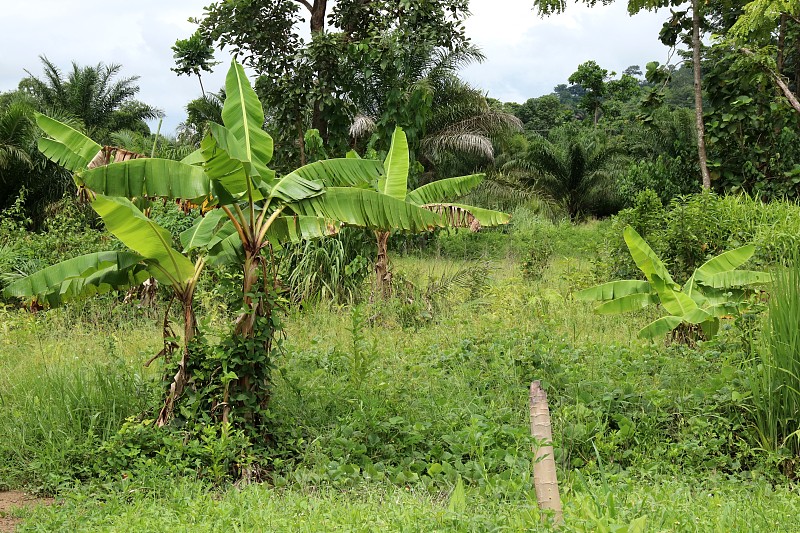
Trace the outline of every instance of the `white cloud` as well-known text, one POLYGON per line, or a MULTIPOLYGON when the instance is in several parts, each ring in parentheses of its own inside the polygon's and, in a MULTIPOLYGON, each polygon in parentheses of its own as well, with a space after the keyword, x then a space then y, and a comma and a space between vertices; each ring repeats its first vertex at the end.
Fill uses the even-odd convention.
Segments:
MULTIPOLYGON (((98 0, 28 0, 3 6, 4 29, 0 34, 0 49, 5 50, 0 66, 0 91, 12 90, 25 75, 24 68, 37 75, 43 70, 37 56, 44 55, 66 71, 73 60, 80 64, 117 63, 123 65, 122 76, 140 75, 140 99, 167 112, 163 130, 170 133, 185 116, 184 105, 201 93, 196 78, 178 76, 169 69, 174 66, 171 48, 176 39, 189 37, 194 28, 187 18, 201 15, 203 4, 193 0, 139 0, 135 2, 110 2, 98 0)), ((665 15, 647 13, 628 18, 624 3, 592 8, 571 4, 563 14, 540 19, 532 9, 532 0, 471 0, 472 17, 467 22, 467 32, 488 58, 483 64, 470 66, 462 72, 467 80, 501 100, 518 101, 548 93, 559 83, 563 83, 580 63, 592 58, 605 68, 618 72, 632 64, 642 65, 651 60, 664 61, 668 52, 656 39, 665 15)), ((207 90, 216 90, 223 85, 228 58, 224 52, 216 54, 222 63, 212 75, 203 75, 207 90)))

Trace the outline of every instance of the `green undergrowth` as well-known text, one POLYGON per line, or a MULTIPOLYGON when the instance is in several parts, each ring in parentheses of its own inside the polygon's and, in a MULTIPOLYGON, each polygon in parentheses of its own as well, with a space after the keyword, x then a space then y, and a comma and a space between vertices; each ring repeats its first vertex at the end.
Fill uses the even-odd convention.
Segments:
MULTIPOLYGON (((515 223, 553 239, 553 248, 530 277, 521 258, 533 249, 501 253, 478 262, 440 251, 394 257, 396 278, 408 280, 388 302, 366 301, 358 306, 319 304, 290 312, 285 320, 285 338, 275 360, 270 434, 259 443, 211 425, 192 439, 138 423, 151 417, 160 391, 161 361, 145 369, 142 364, 160 349, 158 312, 104 302, 32 315, 19 311, 0 311, 0 397, 6 416, 0 419, 0 486, 57 494, 60 504, 28 512, 22 530, 143 531, 293 530, 516 531, 543 529, 533 490, 527 387, 539 379, 548 393, 567 531, 790 531, 800 508, 796 485, 781 474, 780 458, 759 448, 750 412, 752 339, 760 326, 725 323, 717 340, 694 347, 641 342, 635 334, 657 315, 654 309, 623 316, 599 316, 573 293, 599 282, 591 253, 606 223, 581 226, 554 225, 518 216, 515 223)), ((212 320, 204 326, 212 339, 218 327, 212 320)), ((213 300, 200 296, 200 306, 212 310, 213 300)))

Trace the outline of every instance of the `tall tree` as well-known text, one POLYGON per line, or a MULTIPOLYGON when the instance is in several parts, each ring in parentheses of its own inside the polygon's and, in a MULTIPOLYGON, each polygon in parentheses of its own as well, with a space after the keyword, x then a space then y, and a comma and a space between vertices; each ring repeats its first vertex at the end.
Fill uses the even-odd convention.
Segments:
POLYGON ((457 49, 467 42, 462 22, 467 14, 467 0, 411 0, 400 2, 385 0, 342 0, 334 4, 325 0, 242 0, 235 2, 216 2, 207 7, 200 23, 200 30, 207 39, 227 48, 261 76, 256 89, 268 108, 269 118, 277 127, 272 131, 287 136, 290 131, 293 139, 303 147, 303 134, 310 127, 318 130, 330 153, 334 153, 347 148, 349 126, 355 113, 350 96, 359 89, 357 81, 370 77, 374 62, 389 59, 383 55, 388 42, 394 41, 405 54, 394 54, 383 66, 388 68, 407 57, 409 52, 422 45, 451 50, 457 49), (308 43, 297 34, 304 10, 308 14, 311 39, 308 43))
POLYGON ((606 94, 606 79, 608 75, 608 71, 602 68, 594 61, 590 60, 578 66, 577 70, 568 79, 569 83, 573 85, 579 85, 586 91, 582 97, 579 105, 593 116, 593 122, 596 127, 597 125, 603 105, 603 100, 606 94))
POLYGON ((212 68, 219 63, 213 61, 214 55, 213 48, 198 30, 192 36, 187 39, 179 39, 172 48, 177 67, 171 69, 179 75, 196 75, 198 79, 201 89, 201 93, 205 98, 205 90, 202 82, 201 71, 211 72, 212 68))
MULTIPOLYGON (((710 175, 708 170, 703 117, 701 55, 701 26, 703 26, 703 12, 705 5, 696 0, 691 0, 686 10, 672 10, 672 18, 665 23, 659 37, 667 45, 674 46, 681 32, 688 31, 684 36, 692 50, 692 63, 694 71, 694 95, 696 118, 698 156, 702 178, 702 185, 704 189, 710 189, 711 185, 710 175)), ((633 15, 643 10, 651 11, 666 7, 675 7, 685 3, 678 0, 628 0, 627 6, 629 14, 633 15)), ((566 7, 567 0, 534 0, 533 4, 540 15, 549 15, 555 13, 562 13, 566 7)), ((591 7, 597 4, 596 0, 577 0, 591 7)), ((604 6, 614 0, 602 0, 604 6)))

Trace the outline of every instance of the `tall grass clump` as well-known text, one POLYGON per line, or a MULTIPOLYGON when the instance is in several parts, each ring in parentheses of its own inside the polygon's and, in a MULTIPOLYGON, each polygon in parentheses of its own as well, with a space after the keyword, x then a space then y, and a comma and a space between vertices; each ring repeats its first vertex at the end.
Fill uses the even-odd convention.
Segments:
POLYGON ((35 364, 22 368, 17 367, 11 376, 8 372, 0 373, 0 406, 4 414, 0 423, 0 488, 24 486, 35 491, 51 492, 66 484, 93 476, 94 457, 99 444, 114 435, 127 417, 138 415, 152 402, 156 382, 142 375, 140 370, 116 358, 108 362, 57 362, 50 364, 35 364))
POLYGON ((776 272, 772 288, 772 294, 768 305, 769 315, 761 356, 755 367, 755 375, 752 381, 755 425, 759 442, 767 451, 776 452, 782 457, 781 465, 786 474, 792 476, 797 475, 796 468, 800 462, 800 250, 795 250, 791 255, 787 267, 776 272))

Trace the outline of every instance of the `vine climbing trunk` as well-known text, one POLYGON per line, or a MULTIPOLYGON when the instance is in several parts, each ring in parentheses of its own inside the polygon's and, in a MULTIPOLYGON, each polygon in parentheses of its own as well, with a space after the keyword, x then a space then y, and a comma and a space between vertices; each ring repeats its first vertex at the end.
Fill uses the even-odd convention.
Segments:
POLYGON ((694 80, 694 93, 697 139, 698 157, 702 178, 702 188, 708 191, 711 187, 711 181, 707 163, 707 157, 705 141, 705 133, 703 112, 702 91, 702 77, 700 56, 702 44, 700 38, 700 0, 692 0, 692 49, 694 80))
POLYGON ((388 255, 388 240, 391 232, 383 231, 376 231, 377 247, 377 257, 375 265, 376 281, 376 291, 382 298, 386 298, 390 295, 391 289, 391 273, 389 268, 388 255))

